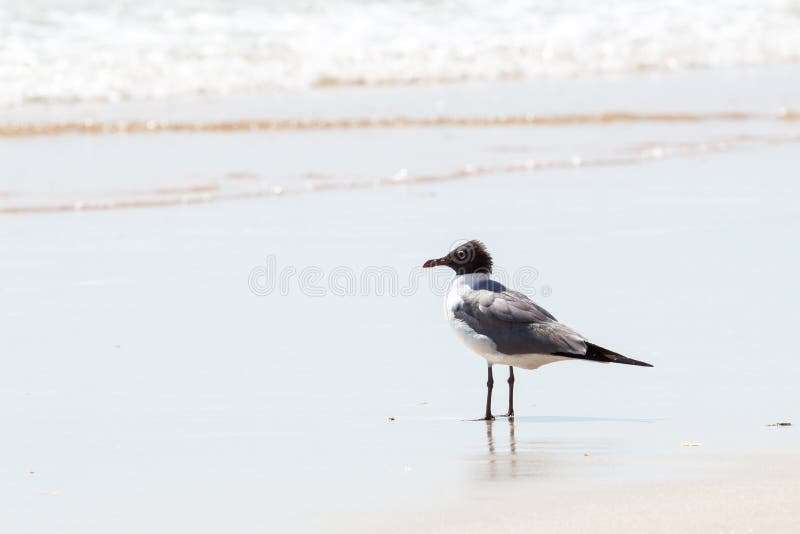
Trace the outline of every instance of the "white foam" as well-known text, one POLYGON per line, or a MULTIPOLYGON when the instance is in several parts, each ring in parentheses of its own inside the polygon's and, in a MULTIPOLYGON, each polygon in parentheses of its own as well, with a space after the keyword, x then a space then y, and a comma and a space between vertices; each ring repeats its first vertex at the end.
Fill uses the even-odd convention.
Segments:
POLYGON ((800 56, 800 9, 785 1, 722 0, 714 3, 680 0, 618 0, 609 4, 578 0, 546 0, 533 7, 523 0, 447 2, 344 1, 268 2, 209 0, 201 3, 179 0, 166 7, 154 0, 108 2, 88 0, 77 6, 63 0, 0 3, 0 108, 38 102, 110 101, 192 95, 221 95, 281 88, 297 89, 340 84, 431 83, 447 81, 576 76, 586 77, 657 71, 783 64, 797 61, 800 56))

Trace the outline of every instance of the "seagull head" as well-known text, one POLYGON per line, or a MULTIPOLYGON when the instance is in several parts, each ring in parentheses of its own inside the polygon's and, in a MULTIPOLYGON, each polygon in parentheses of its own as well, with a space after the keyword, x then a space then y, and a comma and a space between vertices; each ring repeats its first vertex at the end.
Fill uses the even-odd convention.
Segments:
POLYGON ((440 258, 427 260, 422 267, 426 268, 438 266, 446 266, 452 268, 458 275, 476 273, 483 273, 487 274, 492 272, 493 261, 491 256, 482 242, 477 240, 471 240, 453 249, 446 255, 440 258))

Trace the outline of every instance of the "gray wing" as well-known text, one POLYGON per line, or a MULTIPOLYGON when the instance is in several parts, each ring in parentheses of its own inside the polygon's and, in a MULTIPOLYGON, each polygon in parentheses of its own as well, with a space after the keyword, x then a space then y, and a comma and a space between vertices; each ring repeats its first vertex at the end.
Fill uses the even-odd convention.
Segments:
POLYGON ((496 343, 498 352, 511 355, 522 354, 553 354, 557 353, 581 355, 585 354, 587 349, 586 341, 581 335, 557 321, 555 317, 522 293, 509 290, 499 285, 476 290, 463 297, 461 307, 454 311, 455 317, 465 322, 478 333, 489 337, 496 343))

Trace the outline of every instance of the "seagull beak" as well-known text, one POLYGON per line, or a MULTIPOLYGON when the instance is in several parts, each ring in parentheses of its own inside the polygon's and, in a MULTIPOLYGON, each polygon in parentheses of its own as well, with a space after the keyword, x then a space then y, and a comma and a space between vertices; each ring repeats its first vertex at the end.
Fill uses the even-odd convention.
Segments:
POLYGON ((446 258, 440 258, 438 259, 430 259, 425 262, 422 266, 424 268, 428 268, 446 264, 446 258))

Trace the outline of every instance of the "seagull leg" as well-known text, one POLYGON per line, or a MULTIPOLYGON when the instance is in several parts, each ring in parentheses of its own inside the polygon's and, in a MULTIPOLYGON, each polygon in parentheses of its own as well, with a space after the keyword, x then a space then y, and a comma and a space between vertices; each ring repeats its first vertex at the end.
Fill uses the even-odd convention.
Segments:
POLYGON ((509 392, 508 411, 506 415, 509 419, 514 417, 513 399, 514 391, 514 385, 515 379, 514 375, 513 366, 509 366, 509 377, 507 381, 509 388, 509 392))
POLYGON ((485 415, 483 420, 489 421, 494 419, 491 413, 491 400, 492 396, 493 382, 492 366, 491 363, 488 367, 487 394, 487 397, 485 415))

